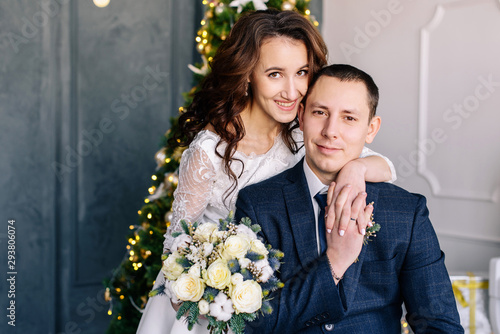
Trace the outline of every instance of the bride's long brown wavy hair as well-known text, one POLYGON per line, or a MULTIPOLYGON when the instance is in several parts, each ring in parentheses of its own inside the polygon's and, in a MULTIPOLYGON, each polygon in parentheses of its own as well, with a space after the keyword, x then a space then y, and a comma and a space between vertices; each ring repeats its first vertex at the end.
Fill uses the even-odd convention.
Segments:
MULTIPOLYGON (((309 79, 327 63, 327 48, 319 32, 314 25, 301 15, 292 11, 265 10, 257 11, 241 17, 234 25, 229 35, 218 49, 211 63, 211 71, 205 78, 199 91, 195 95, 192 103, 178 119, 178 129, 169 143, 172 147, 187 146, 192 142, 195 136, 209 124, 221 138, 216 148, 216 154, 223 159, 224 170, 234 182, 232 187, 225 193, 229 195, 237 186, 237 177, 230 167, 234 160, 233 156, 237 148, 237 144, 245 136, 245 129, 240 114, 252 100, 252 93, 248 86, 248 81, 259 59, 261 47, 265 40, 274 37, 284 37, 303 42, 307 48, 309 68, 309 79), (227 144, 223 154, 218 153, 218 148, 223 143, 227 144)), ((299 150, 292 136, 292 130, 298 126, 296 121, 282 125, 281 134, 282 138, 289 149, 294 154, 299 150)))

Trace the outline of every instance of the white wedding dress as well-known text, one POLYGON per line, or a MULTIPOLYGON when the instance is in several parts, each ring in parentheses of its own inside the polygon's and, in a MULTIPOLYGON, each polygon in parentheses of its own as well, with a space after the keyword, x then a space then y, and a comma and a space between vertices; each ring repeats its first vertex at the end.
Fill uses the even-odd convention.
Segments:
MULTIPOLYGON (((230 211, 235 211, 235 204, 239 190, 247 186, 269 178, 295 165, 304 155, 303 147, 296 155, 292 154, 281 138, 277 137, 274 144, 270 150, 264 154, 260 155, 253 154, 249 155, 236 151, 233 157, 242 161, 244 165, 236 161, 232 163, 231 169, 238 177, 237 188, 228 195, 227 191, 231 188, 233 182, 225 172, 222 159, 214 152, 220 137, 211 131, 205 130, 199 133, 182 155, 179 170, 179 183, 174 195, 174 201, 172 206, 173 218, 165 236, 164 248, 169 250, 173 240, 171 233, 181 231, 180 220, 203 222, 211 221, 218 222, 220 218, 226 218, 230 211)), ((187 324, 182 320, 176 320, 176 311, 172 308, 170 300, 167 295, 159 295, 149 299, 137 330, 138 334, 188 334, 210 333, 207 329, 208 320, 199 320, 200 324, 195 326, 190 332, 187 328, 187 324)), ((394 182, 396 173, 392 162, 385 157, 365 147, 360 157, 376 155, 384 158, 390 166, 394 182)), ((303 140, 301 130, 297 129, 292 133, 297 143, 301 144, 303 140)), ((166 282, 161 271, 155 283, 154 289, 166 282)), ((222 143, 217 150, 223 154, 226 145, 222 143)))

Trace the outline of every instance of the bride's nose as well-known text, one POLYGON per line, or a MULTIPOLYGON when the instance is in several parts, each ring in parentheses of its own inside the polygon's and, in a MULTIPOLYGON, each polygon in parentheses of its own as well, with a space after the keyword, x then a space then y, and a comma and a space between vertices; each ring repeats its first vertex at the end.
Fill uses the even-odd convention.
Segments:
POLYGON ((299 85, 296 82, 295 78, 291 78, 286 81, 286 82, 283 88, 282 95, 282 97, 288 100, 296 100, 300 95, 299 89, 299 85))

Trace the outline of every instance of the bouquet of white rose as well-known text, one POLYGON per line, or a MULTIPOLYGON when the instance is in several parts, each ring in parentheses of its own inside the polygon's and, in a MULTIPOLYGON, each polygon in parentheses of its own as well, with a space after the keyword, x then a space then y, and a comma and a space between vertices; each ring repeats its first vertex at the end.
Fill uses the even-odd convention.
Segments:
POLYGON ((177 320, 186 315, 188 329, 191 330, 197 322, 199 315, 204 315, 209 321, 208 329, 213 333, 228 332, 229 328, 236 334, 243 333, 247 322, 255 320, 259 311, 265 314, 271 314, 272 310, 268 297, 270 293, 284 286, 273 273, 280 268, 280 261, 284 256, 283 252, 264 244, 256 235, 261 229, 259 225, 251 223, 250 218, 244 218, 238 223, 233 222, 232 211, 226 219, 220 219, 219 223, 193 223, 181 221, 183 232, 173 233, 174 241, 170 250, 162 256, 163 264, 162 270, 166 279, 165 285, 153 291, 150 295, 165 293, 176 303, 183 302, 177 313, 177 320))

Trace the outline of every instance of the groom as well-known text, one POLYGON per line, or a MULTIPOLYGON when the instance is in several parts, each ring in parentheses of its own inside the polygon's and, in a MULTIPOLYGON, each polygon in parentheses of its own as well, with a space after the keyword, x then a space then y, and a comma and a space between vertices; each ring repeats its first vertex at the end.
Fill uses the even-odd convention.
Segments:
MULTIPOLYGON (((401 303, 405 303, 408 321, 415 333, 463 333, 442 252, 429 218, 425 197, 386 183, 366 183, 366 194, 359 194, 355 201, 373 202, 374 221, 381 225, 381 230, 363 247, 363 236, 358 231, 354 222, 350 223, 343 237, 338 232, 338 226, 328 233, 321 227, 323 203, 319 205, 315 198, 317 193, 323 193, 336 178, 338 171, 349 161, 358 157, 365 143, 371 143, 380 128, 380 119, 375 113, 378 101, 378 88, 368 74, 348 65, 333 65, 325 68, 314 77, 298 115, 301 129, 304 134, 305 158, 294 167, 270 179, 241 190, 237 201, 236 220, 247 216, 262 227, 261 236, 275 248, 282 250, 285 254, 279 276, 286 286, 272 295, 273 314, 261 317, 247 326, 248 333, 322 333, 331 331, 335 333, 400 333, 401 303)), ((364 214, 370 215, 372 208, 369 204, 364 214)), ((347 194, 350 189, 345 187, 341 193, 347 194)))

